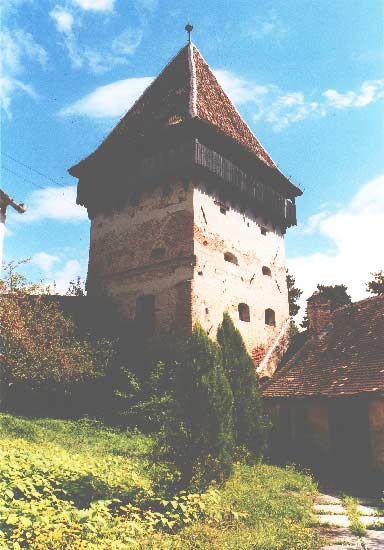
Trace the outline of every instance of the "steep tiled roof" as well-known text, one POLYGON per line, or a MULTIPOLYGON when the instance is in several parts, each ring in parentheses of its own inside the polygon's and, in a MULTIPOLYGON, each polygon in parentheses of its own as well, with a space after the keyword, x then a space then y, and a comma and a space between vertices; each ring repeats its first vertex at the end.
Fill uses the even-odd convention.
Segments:
POLYGON ((384 295, 357 302, 339 309, 333 313, 331 322, 327 330, 319 336, 312 336, 303 346, 274 377, 263 386, 262 391, 265 398, 287 397, 301 397, 318 395, 331 396, 351 395, 366 392, 384 392, 384 295))
MULTIPOLYGON (((158 130, 165 129, 192 119, 203 121, 230 138, 252 153, 269 167, 276 168, 276 165, 245 123, 223 90, 207 64, 196 47, 192 44, 187 44, 178 53, 144 92, 129 111, 124 116, 91 157, 117 143, 125 145, 141 137, 149 136, 158 130)), ((76 170, 69 169, 74 176, 76 170)))
POLYGON ((201 119, 209 123, 253 153, 266 164, 271 167, 275 167, 275 164, 271 158, 253 134, 247 125, 243 120, 222 88, 214 75, 198 50, 194 47, 193 49, 196 78, 196 88, 197 96, 196 100, 197 108, 197 116, 201 119))

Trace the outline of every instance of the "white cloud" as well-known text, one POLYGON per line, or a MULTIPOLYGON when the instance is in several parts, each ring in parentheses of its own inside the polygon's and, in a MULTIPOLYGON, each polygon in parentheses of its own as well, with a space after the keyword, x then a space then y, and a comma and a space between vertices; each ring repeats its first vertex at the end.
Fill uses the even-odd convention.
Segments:
POLYGON ((34 254, 31 259, 31 262, 36 265, 40 268, 45 272, 50 272, 52 269, 55 263, 60 262, 60 258, 57 256, 49 254, 45 252, 41 252, 34 254))
MULTIPOLYGON (((346 107, 363 107, 384 97, 384 80, 368 81, 362 83, 360 92, 349 92, 343 95, 333 90, 328 90, 321 94, 319 98, 307 98, 302 91, 285 91, 273 84, 262 85, 243 78, 228 70, 218 69, 213 71, 217 79, 233 103, 238 106, 244 106, 247 110, 250 117, 255 121, 266 121, 274 131, 278 132, 293 124, 308 118, 323 117, 335 109, 346 107)), ((112 118, 119 117, 130 108, 134 101, 151 82, 152 77, 143 77, 116 81, 104 86, 99 87, 89 94, 63 109, 60 114, 69 115, 81 115, 93 118, 112 118)))
POLYGON ((328 216, 328 212, 324 211, 321 211, 309 217, 307 221, 303 226, 296 229, 299 234, 305 235, 314 234, 317 229, 318 229, 321 222, 323 220, 328 216))
POLYGON ((128 28, 112 40, 112 50, 120 55, 132 55, 136 50, 140 44, 142 40, 143 36, 143 32, 141 28, 135 29, 128 28))
POLYGON ((229 70, 219 69, 214 71, 215 76, 231 100, 238 105, 247 103, 257 101, 258 97, 262 97, 269 92, 269 87, 257 85, 238 76, 229 70))
POLYGON ((326 90, 318 98, 308 97, 301 91, 285 91, 273 84, 261 85, 240 77, 230 71, 221 69, 214 72, 216 77, 234 104, 247 106, 253 110, 252 116, 254 121, 263 120, 270 124, 274 130, 278 132, 297 122, 314 117, 323 117, 335 109, 340 109, 350 107, 364 107, 379 100, 384 98, 384 80, 364 81, 358 92, 350 91, 342 94, 334 90, 326 90))
POLYGON ((384 97, 384 79, 380 80, 364 81, 359 92, 351 91, 341 93, 335 90, 331 89, 326 90, 323 95, 328 101, 329 105, 337 109, 342 109, 352 107, 363 107, 384 97))
POLYGON ((325 113, 323 108, 317 101, 307 100, 303 92, 285 92, 277 86, 273 84, 261 85, 240 77, 232 72, 227 70, 222 69, 214 71, 216 77, 223 88, 235 105, 248 105, 253 111, 252 115, 254 121, 264 120, 271 125, 275 131, 280 131, 293 123, 303 120, 312 115, 323 116, 325 113))
POLYGON ((20 215, 16 215, 10 214, 10 219, 15 223, 26 223, 50 219, 61 221, 73 222, 87 220, 87 213, 85 208, 76 204, 76 186, 67 186, 62 188, 56 187, 49 187, 39 190, 34 191, 27 197, 25 201, 27 208, 26 214, 20 215))
POLYGON ((65 9, 57 5, 56 5, 54 9, 50 12, 50 16, 52 17, 56 24, 57 30, 60 32, 68 34, 72 31, 74 20, 72 13, 65 9))
MULTIPOLYGON (((84 279, 85 270, 85 266, 77 260, 68 260, 64 266, 60 269, 56 271, 52 274, 52 278, 54 282, 56 292, 60 294, 65 294, 68 289, 70 281, 75 280, 79 276, 84 279)), ((50 286, 53 284, 51 282, 50 286)))
MULTIPOLYGON (((74 16, 68 9, 57 5, 49 14, 55 23, 57 31, 62 34, 63 40, 62 45, 65 47, 72 65, 75 69, 86 68, 97 75, 109 71, 113 66, 126 64, 128 61, 127 57, 133 54, 139 46, 143 37, 143 32, 141 28, 128 28, 114 38, 111 43, 98 49, 80 44, 77 34, 74 16)), ((81 20, 80 16, 75 18, 78 27, 81 20)))
POLYGON ((73 4, 74 4, 81 8, 85 10, 94 11, 110 11, 113 9, 115 0, 72 0, 73 4))
POLYGON ((246 38, 259 39, 272 36, 276 39, 279 39, 287 34, 288 30, 287 26, 278 16, 274 10, 271 10, 266 16, 258 16, 252 19, 246 25, 243 34, 246 38))
POLYGON ((302 309, 300 313, 304 314, 305 304, 305 299, 315 291, 317 283, 329 285, 345 284, 354 301, 367 297, 364 284, 370 279, 370 273, 384 268, 384 247, 382 242, 384 233, 384 176, 380 176, 362 186, 349 203, 332 213, 325 216, 321 213, 312 216, 313 228, 312 233, 328 239, 332 251, 315 253, 291 258, 287 260, 290 272, 295 276, 297 286, 303 290, 302 309))
POLYGON ((1 32, 2 62, 2 72, 0 98, 1 107, 8 116, 11 117, 11 102, 16 93, 24 93, 36 99, 37 94, 31 84, 27 83, 20 79, 20 75, 24 72, 26 61, 38 63, 43 68, 46 66, 48 57, 46 51, 35 40, 31 34, 26 32, 21 29, 12 29, 4 28, 1 32))
POLYGON ((74 115, 87 116, 93 118, 97 118, 120 117, 132 106, 135 101, 152 81, 152 77, 144 77, 142 78, 135 78, 120 80, 104 86, 98 87, 92 92, 76 102, 63 109, 60 114, 65 115, 74 115))

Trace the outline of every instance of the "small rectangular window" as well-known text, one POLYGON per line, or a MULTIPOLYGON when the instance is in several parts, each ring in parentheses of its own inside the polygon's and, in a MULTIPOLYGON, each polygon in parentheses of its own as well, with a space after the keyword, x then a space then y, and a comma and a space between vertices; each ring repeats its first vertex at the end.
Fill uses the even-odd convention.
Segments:
POLYGON ((238 306, 239 319, 244 322, 250 322, 250 309, 248 305, 244 303, 239 303, 238 306))

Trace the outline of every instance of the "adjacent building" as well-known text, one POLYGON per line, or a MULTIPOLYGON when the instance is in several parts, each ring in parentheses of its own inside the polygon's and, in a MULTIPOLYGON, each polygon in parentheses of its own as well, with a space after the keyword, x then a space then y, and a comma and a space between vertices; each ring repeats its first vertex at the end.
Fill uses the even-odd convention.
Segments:
POLYGON ((295 354, 262 388, 262 393, 275 425, 274 442, 274 458, 289 459, 322 469, 349 479, 366 481, 364 476, 375 471, 384 477, 384 296, 373 297, 342 307, 331 313, 331 304, 319 293, 315 293, 308 301, 309 338, 295 354))

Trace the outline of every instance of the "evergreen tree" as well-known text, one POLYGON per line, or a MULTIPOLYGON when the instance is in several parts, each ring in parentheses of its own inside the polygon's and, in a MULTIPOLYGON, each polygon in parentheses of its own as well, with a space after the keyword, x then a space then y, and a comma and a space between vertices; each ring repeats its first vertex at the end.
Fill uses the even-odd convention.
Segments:
POLYGON ((266 439, 266 426, 262 409, 262 404, 257 375, 251 358, 248 354, 241 335, 234 325, 229 315, 225 312, 222 324, 218 327, 217 339, 221 347, 222 352, 224 369, 231 386, 234 398, 234 422, 236 445, 245 447, 255 455, 260 457, 264 450, 266 439))
POLYGON ((367 284, 367 291, 374 295, 381 296, 379 295, 384 295, 384 270, 374 273, 370 274, 374 276, 373 280, 369 281, 367 284))
POLYGON ((163 443, 169 457, 180 469, 183 486, 188 486, 192 481, 201 487, 208 483, 213 479, 222 480, 230 474, 234 448, 233 425, 233 395, 221 363, 221 355, 219 346, 210 340, 203 329, 197 324, 184 347, 179 362, 174 366, 173 385, 173 412, 169 417, 165 427, 163 443))
POLYGON ((286 279, 288 292, 289 310, 289 314, 292 318, 299 312, 300 308, 297 302, 302 294, 302 290, 296 287, 295 286, 295 278, 291 275, 287 268, 286 273, 286 279))

